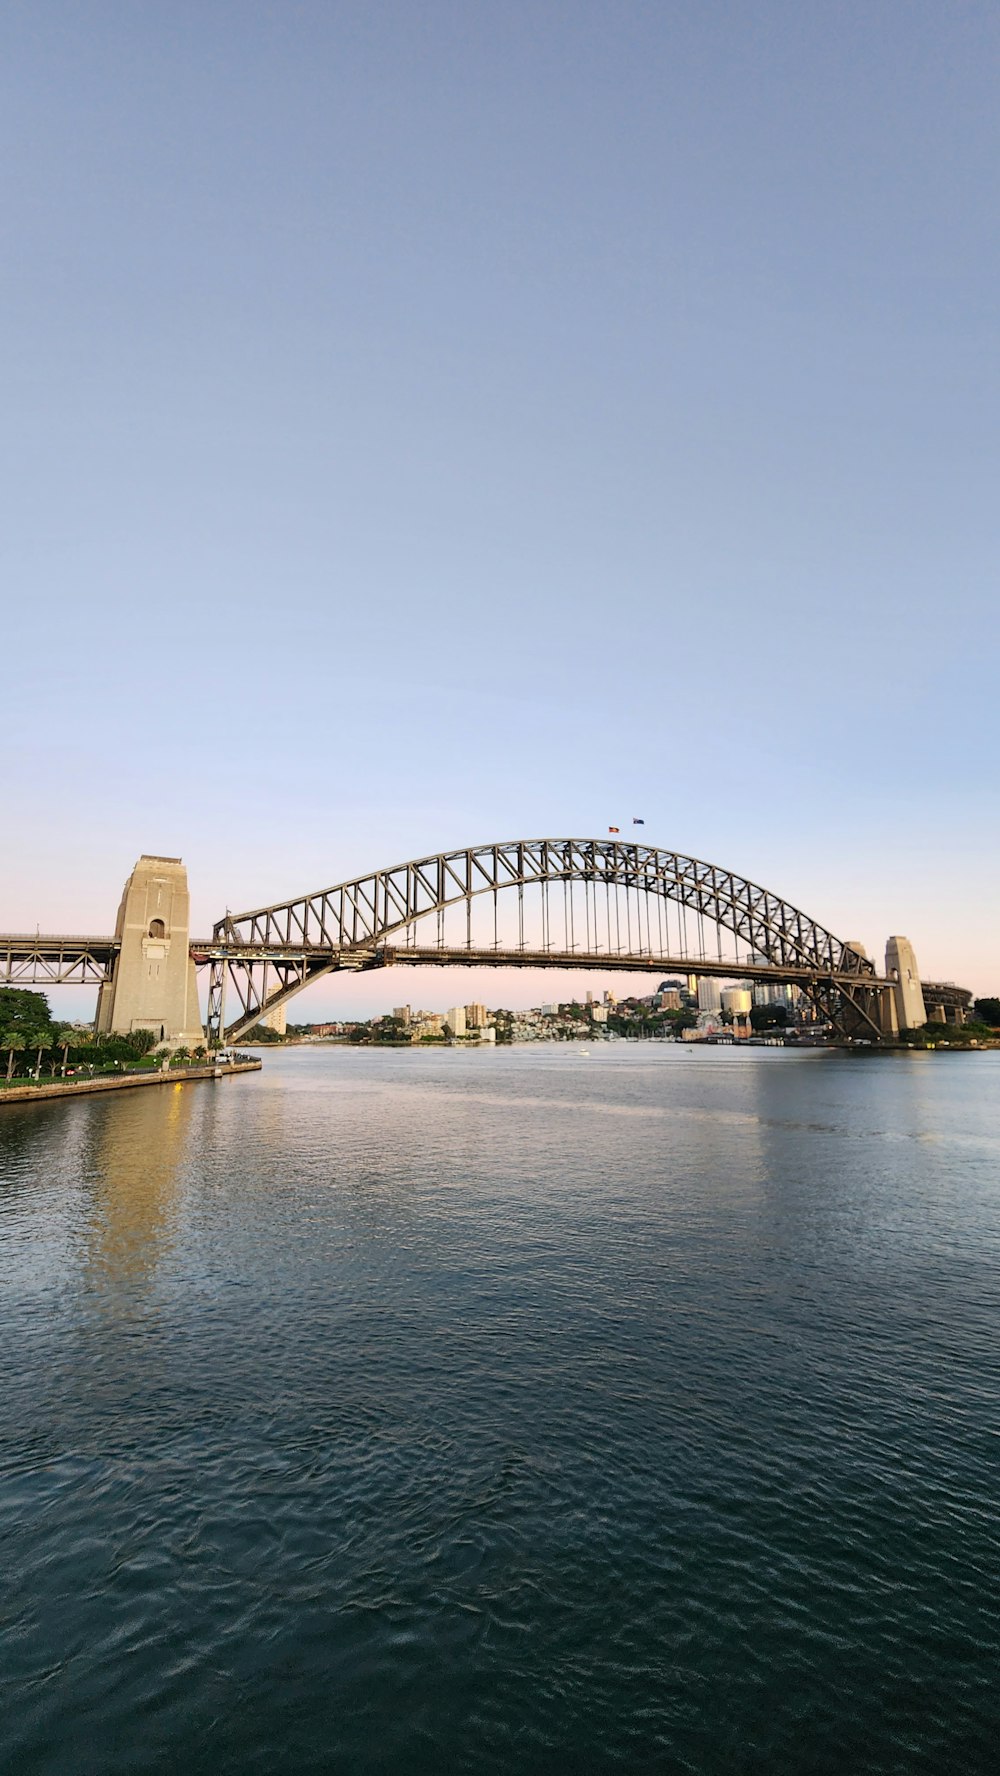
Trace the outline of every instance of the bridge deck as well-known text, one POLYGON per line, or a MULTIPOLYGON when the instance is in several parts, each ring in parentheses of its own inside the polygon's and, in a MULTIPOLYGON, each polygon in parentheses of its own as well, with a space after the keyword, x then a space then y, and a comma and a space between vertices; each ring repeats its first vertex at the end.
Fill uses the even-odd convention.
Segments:
MULTIPOLYGON (((341 972, 392 966, 431 966, 510 967, 613 970, 680 975, 692 974, 786 984, 804 984, 817 978, 815 971, 740 962, 732 958, 597 951, 414 946, 377 946, 368 949, 336 950, 310 945, 221 943, 212 938, 190 941, 190 954, 199 968, 219 960, 250 965, 310 963, 341 972)), ((99 984, 107 978, 120 946, 117 938, 105 935, 20 933, 0 935, 0 980, 12 984, 99 984)), ((926 1004, 967 1007, 973 994, 953 983, 922 982, 926 1004)), ((884 976, 866 976, 863 984, 874 986, 889 984, 884 976)), ((834 975, 823 978, 856 982, 857 976, 834 975)))
POLYGON ((101 936, 36 934, 0 934, 0 982, 23 985, 100 985, 109 978, 119 946, 117 939, 101 936))

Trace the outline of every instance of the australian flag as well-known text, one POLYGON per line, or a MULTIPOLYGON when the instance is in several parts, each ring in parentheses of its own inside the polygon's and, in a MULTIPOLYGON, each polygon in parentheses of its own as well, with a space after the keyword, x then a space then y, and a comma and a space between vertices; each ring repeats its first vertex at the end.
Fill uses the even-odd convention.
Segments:
POLYGON ((643 818, 633 817, 632 824, 635 825, 644 825, 645 823, 643 818))

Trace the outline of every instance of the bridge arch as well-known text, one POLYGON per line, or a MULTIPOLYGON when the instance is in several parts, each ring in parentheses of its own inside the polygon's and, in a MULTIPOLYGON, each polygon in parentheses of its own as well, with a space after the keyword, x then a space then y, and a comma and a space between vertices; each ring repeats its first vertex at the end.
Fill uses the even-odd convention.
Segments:
POLYGON ((693 914, 702 935, 705 921, 732 936, 756 961, 745 967, 733 958, 730 970, 797 982, 838 1027, 879 1035, 878 984, 873 964, 851 945, 786 900, 736 872, 660 847, 608 838, 513 840, 429 855, 277 904, 227 915, 215 925, 211 950, 209 1032, 235 1039, 322 974, 417 961, 504 965, 668 969, 719 973, 723 959, 706 956, 703 937, 695 952, 686 947, 687 914, 693 914), (497 934, 499 897, 515 898, 519 913, 532 890, 541 894, 542 945, 526 944, 522 915, 515 943, 472 944, 472 908, 491 896, 497 934), (544 907, 550 888, 583 889, 586 935, 567 919, 564 945, 554 942, 550 907, 547 928, 544 907), (443 942, 444 918, 457 907, 468 910, 467 943, 443 942), (662 908, 674 907, 679 944, 664 946, 662 908), (427 920, 438 920, 438 943, 419 950, 414 938, 427 920), (235 991, 240 1014, 225 1024, 226 986, 235 991), (599 931, 598 904, 602 897, 608 919, 599 931), (627 914, 623 947, 622 903, 627 914))

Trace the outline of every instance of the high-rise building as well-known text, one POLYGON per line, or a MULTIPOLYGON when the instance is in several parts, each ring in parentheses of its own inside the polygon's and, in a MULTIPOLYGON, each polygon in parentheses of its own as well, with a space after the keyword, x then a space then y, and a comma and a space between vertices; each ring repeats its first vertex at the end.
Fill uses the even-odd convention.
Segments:
POLYGON ((464 1037, 466 1033, 466 1015, 464 1006, 454 1006, 447 1011, 445 1019, 450 1034, 454 1037, 464 1037))
POLYGON ((802 998, 801 988, 787 983, 763 982, 754 982, 752 988, 753 1004, 758 1007, 782 1004, 791 1009, 798 1005, 802 998))
POLYGON ((487 1013, 485 1005, 478 1002, 474 1002, 465 1006, 466 1028, 481 1029, 487 1026, 487 1013))
MULTIPOLYGON (((802 998, 801 989, 779 981, 756 981, 749 984, 754 1006, 760 1007, 783 1004, 790 1009, 797 1005, 802 998)), ((746 958, 747 966, 768 966, 769 959, 765 956, 751 952, 746 958)))
POLYGON ((744 1016, 749 1014, 753 1002, 751 992, 742 986, 724 989, 721 994, 721 1009, 735 1016, 744 1016))
POLYGON ((711 977, 696 977, 698 1005, 700 1011, 717 1011, 721 1009, 721 991, 717 980, 711 977))
POLYGON ((393 1018, 400 1022, 405 1026, 409 1026, 411 1019, 411 1010, 409 1005, 394 1008, 392 1014, 393 1018))

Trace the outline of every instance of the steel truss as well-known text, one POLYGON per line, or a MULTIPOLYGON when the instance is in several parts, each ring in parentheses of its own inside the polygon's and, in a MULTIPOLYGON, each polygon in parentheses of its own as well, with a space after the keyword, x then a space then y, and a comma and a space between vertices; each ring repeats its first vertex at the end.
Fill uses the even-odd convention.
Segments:
POLYGON ((45 936, 36 935, 4 935, 0 940, 0 982, 11 985, 101 985, 111 979, 114 961, 119 947, 116 940, 104 937, 45 936))
POLYGON ((678 968, 697 973, 739 973, 797 983, 841 1034, 877 1040, 881 1036, 880 995, 884 983, 871 961, 786 901, 735 873, 681 854, 618 840, 541 839, 513 841, 435 854, 275 905, 226 916, 216 924, 210 944, 191 948, 197 961, 211 964, 208 1021, 210 1037, 235 1039, 314 980, 334 970, 362 970, 402 961, 492 962, 501 965, 678 968), (759 961, 749 967, 686 953, 681 957, 657 954, 648 933, 626 948, 561 951, 551 944, 483 951, 444 945, 442 918, 446 910, 483 896, 537 885, 576 882, 618 894, 634 891, 672 903, 729 932, 759 961), (435 913, 440 916, 437 948, 392 948, 389 941, 435 913), (227 1024, 226 999, 231 993, 239 1009, 227 1024))

